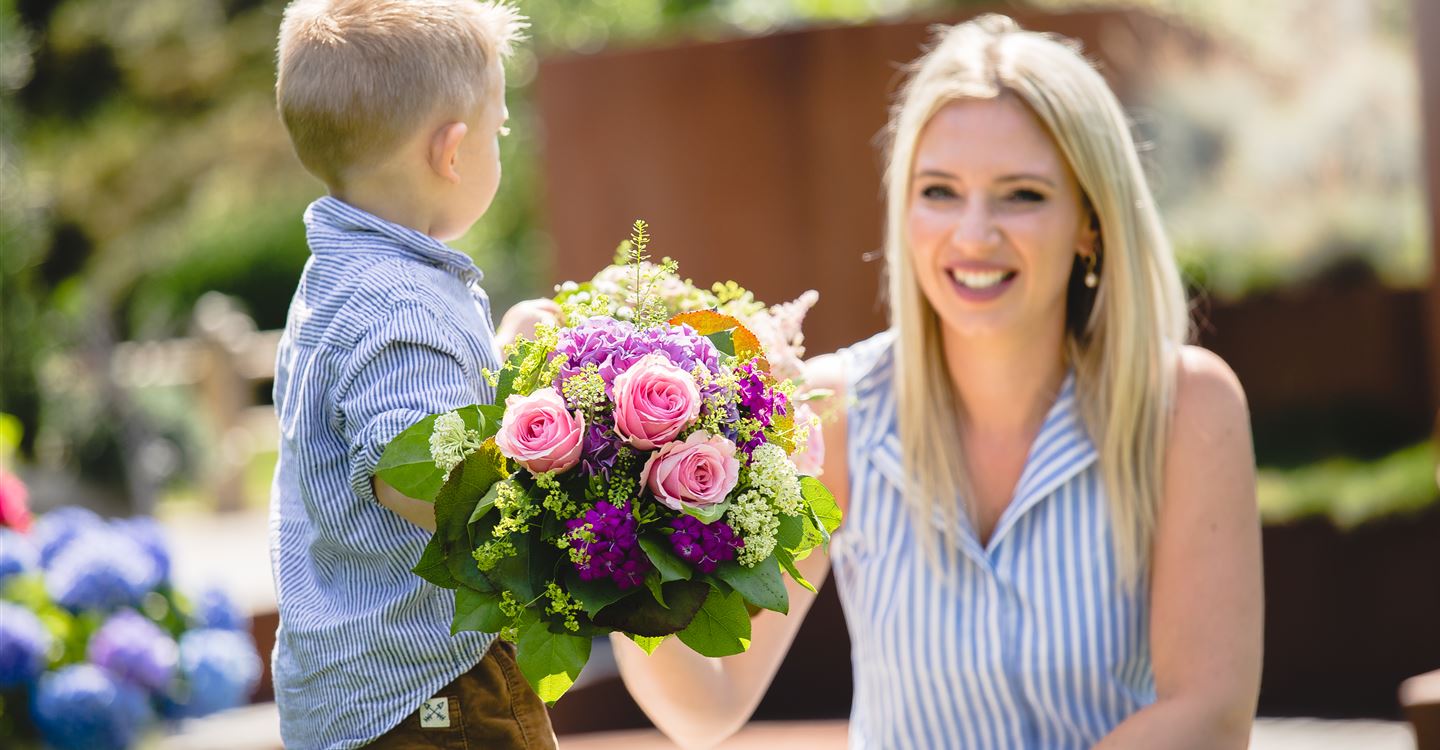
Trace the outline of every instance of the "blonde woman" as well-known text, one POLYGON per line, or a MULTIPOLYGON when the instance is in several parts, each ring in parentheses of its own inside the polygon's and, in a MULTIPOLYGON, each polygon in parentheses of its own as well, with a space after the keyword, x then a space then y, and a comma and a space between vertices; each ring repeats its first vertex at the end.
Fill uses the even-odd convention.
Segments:
MULTIPOLYGON (((812 380, 834 390, 843 415, 826 427, 826 476, 847 514, 828 551, 803 562, 812 582, 833 567, 853 644, 854 693, 849 742, 854 748, 1244 748, 1248 742, 1260 675, 1262 615, 1261 559, 1251 443, 1244 394, 1230 369, 1211 353, 1187 345, 1187 301, 1121 109, 1103 80, 1065 40, 1021 30, 1008 17, 988 16, 948 29, 917 63, 892 115, 889 147, 887 256, 891 329, 813 364, 812 380)), ((722 660, 704 659, 669 641, 650 657, 617 638, 617 655, 627 687, 659 728, 684 747, 711 747, 743 725, 764 693, 814 597, 792 585, 790 616, 757 615, 750 652, 722 660)))

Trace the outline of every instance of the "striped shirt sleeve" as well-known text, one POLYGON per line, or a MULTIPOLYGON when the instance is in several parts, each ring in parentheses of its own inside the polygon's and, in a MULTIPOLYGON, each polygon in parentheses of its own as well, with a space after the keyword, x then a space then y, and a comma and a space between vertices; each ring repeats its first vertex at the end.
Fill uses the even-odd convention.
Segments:
POLYGON ((407 428, 427 416, 466 406, 474 402, 474 379, 446 331, 443 318, 419 302, 401 302, 360 339, 340 377, 335 397, 335 412, 341 433, 349 446, 349 476, 355 495, 363 500, 377 502, 371 481, 376 466, 387 444, 407 428))

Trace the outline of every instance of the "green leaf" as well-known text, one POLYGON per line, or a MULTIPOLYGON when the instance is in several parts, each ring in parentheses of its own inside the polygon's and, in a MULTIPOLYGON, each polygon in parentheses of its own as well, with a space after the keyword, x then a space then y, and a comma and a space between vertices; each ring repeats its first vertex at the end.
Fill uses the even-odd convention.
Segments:
POLYGON ((817 589, 807 580, 803 576, 795 565, 793 557, 788 551, 781 548, 777 548, 775 555, 780 564, 791 576, 798 584, 813 593, 818 593, 817 589))
POLYGON ((743 596, 748 603, 783 614, 788 613, 788 594, 776 556, 772 556, 752 567, 741 566, 733 561, 728 561, 717 566, 715 574, 743 596))
POLYGON ((727 499, 719 503, 702 507, 696 507, 683 503, 680 510, 684 513, 693 517, 708 525, 720 519, 728 509, 731 501, 727 499))
POLYGON ((648 535, 639 537, 639 545, 660 575, 662 583, 677 580, 687 580, 691 578, 692 572, 690 567, 672 551, 668 542, 648 535))
POLYGON ((834 533, 841 523, 843 516, 831 492, 816 478, 809 476, 800 477, 802 497, 815 513, 821 524, 827 543, 830 535, 834 533))
POLYGON ((461 586, 457 591, 455 602, 455 613, 451 629, 452 635, 464 631, 476 631, 490 633, 495 633, 510 623, 511 619, 502 612, 499 605, 501 595, 496 592, 481 592, 461 586))
POLYGON ((732 357, 736 356, 734 345, 733 329, 714 332, 706 336, 716 347, 721 353, 732 357))
POLYGON ((643 589, 608 606, 595 615, 593 619, 596 624, 633 634, 648 636, 662 636, 678 632, 689 624, 704 602, 707 594, 713 589, 709 584, 694 580, 663 583, 662 587, 668 608, 662 607, 648 591, 643 589))
POLYGON ((430 545, 438 543, 444 556, 445 567, 451 577, 458 583, 480 591, 494 591, 494 585, 480 573, 472 555, 472 522, 477 533, 485 533, 494 523, 494 518, 474 520, 478 506, 503 475, 504 461, 493 441, 487 440, 482 448, 471 454, 457 467, 435 498, 436 531, 430 545))
POLYGON ((659 573, 653 569, 644 576, 644 583, 654 597, 657 603, 662 607, 669 608, 665 601, 662 588, 662 583, 659 573))
POLYGON ((804 521, 799 515, 780 515, 778 530, 776 534, 776 539, 778 546, 788 549, 794 549, 801 544, 804 538, 804 521))
POLYGON ((727 596, 712 590, 690 624, 678 633, 680 640, 699 654, 710 657, 720 657, 738 654, 748 649, 751 635, 751 622, 747 612, 743 596, 737 591, 727 596))
POLYGON ((477 545, 478 541, 475 534, 476 526, 494 507, 500 487, 500 481, 495 481, 490 487, 477 504, 469 517, 467 524, 467 535, 472 546, 477 545))
POLYGON ((608 578, 589 581, 582 580, 571 565, 564 574, 564 581, 567 591, 580 603, 586 615, 593 617, 601 610, 613 603, 631 594, 636 593, 634 589, 622 590, 608 578))
POLYGON ((517 553, 508 557, 501 558, 494 568, 482 572, 496 587, 513 592, 517 599, 526 602, 534 600, 545 590, 546 583, 552 579, 560 552, 554 546, 543 543, 539 538, 538 528, 533 528, 527 533, 510 535, 517 553))
POLYGON ((411 571, 434 585, 449 589, 456 589, 460 584, 448 570, 446 556, 442 541, 437 536, 432 538, 425 548, 420 560, 411 571))
MULTIPOLYGON (((375 475, 400 492, 412 498, 433 502, 445 482, 444 472, 435 465, 429 443, 437 415, 431 415, 405 430, 388 444, 376 466, 375 475)), ((503 410, 493 405, 470 405, 457 410, 469 429, 477 430, 482 441, 493 436, 498 429, 503 410)))
POLYGON ((517 651, 516 658, 518 665, 532 687, 542 700, 551 706, 572 686, 590 656, 592 641, 587 637, 552 632, 545 621, 541 620, 528 625, 521 633, 516 645, 517 651))
POLYGON ((629 635, 631 640, 643 649, 648 655, 653 653, 666 638, 666 636, 653 637, 636 635, 629 635))

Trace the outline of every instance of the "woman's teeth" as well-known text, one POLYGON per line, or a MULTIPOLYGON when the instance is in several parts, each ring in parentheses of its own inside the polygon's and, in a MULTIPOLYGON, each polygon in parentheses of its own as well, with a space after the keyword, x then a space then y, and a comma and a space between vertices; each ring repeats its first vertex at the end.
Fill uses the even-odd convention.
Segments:
POLYGON ((1012 276, 1013 272, 1002 271, 998 270, 981 272, 952 269, 949 272, 952 279, 957 283, 972 289, 984 289, 992 287, 1012 276))

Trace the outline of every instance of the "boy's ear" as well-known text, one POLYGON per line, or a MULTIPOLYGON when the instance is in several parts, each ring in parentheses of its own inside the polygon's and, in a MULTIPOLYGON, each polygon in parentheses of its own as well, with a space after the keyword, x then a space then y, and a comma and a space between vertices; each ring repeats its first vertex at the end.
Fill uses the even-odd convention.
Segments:
POLYGON ((457 184, 461 179, 457 167, 459 147, 468 131, 466 123, 456 121, 444 125, 435 131, 432 137, 428 154, 429 165, 435 173, 445 180, 457 184))

